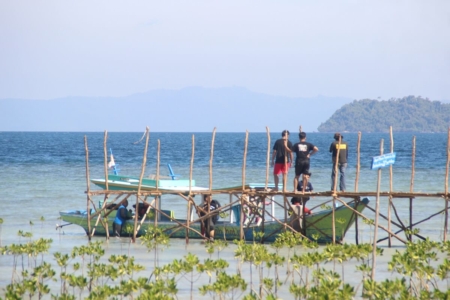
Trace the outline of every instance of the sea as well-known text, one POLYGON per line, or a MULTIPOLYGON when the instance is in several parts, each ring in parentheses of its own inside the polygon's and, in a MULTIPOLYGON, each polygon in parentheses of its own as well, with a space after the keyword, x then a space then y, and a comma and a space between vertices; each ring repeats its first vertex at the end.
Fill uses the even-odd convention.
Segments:
MULTIPOLYGON (((112 152, 120 174, 139 176, 143 167, 145 176, 156 173, 158 169, 161 176, 169 175, 167 164, 183 179, 193 178, 197 186, 217 188, 241 185, 245 183, 273 183, 272 168, 267 164, 274 142, 281 137, 281 133, 251 132, 230 133, 226 132, 200 132, 196 133, 176 132, 150 132, 146 160, 143 166, 146 143, 144 132, 0 132, 0 202, 2 206, 0 210, 0 246, 22 243, 25 239, 19 236, 18 231, 31 232, 34 240, 40 237, 51 238, 53 242, 49 252, 49 261, 54 252, 70 253, 74 246, 88 245, 89 241, 82 228, 75 225, 57 227, 64 224, 59 217, 59 211, 71 209, 86 209, 86 189, 98 189, 86 179, 103 178, 105 160, 109 161, 112 152), (104 148, 108 152, 105 159, 104 148)), ((349 146, 349 163, 346 171, 347 191, 376 192, 379 184, 381 191, 389 191, 391 182, 393 191, 406 192, 443 193, 447 184, 445 180, 448 160, 448 139, 446 133, 394 133, 391 138, 390 133, 362 133, 359 140, 357 133, 341 133, 349 146), (377 170, 370 169, 373 157, 391 152, 391 147, 396 154, 396 159, 392 167, 392 179, 388 167, 377 170), (357 175, 358 152, 360 171, 357 175)), ((329 149, 334 133, 307 133, 307 141, 318 147, 320 152, 311 157, 311 181, 315 191, 329 191, 331 186, 331 157, 329 149)), ((444 198, 414 198, 412 207, 408 199, 394 199, 397 213, 404 224, 409 224, 409 210, 412 208, 413 224, 444 208, 444 198)), ((149 266, 148 274, 153 265, 152 258, 147 248, 138 241, 134 244, 125 238, 107 240, 101 236, 92 239, 102 242, 108 254, 124 253, 135 256, 138 262, 149 266)), ((161 264, 168 263, 190 253, 206 256, 205 245, 200 241, 171 240, 169 248, 160 253, 161 264)), ((421 234, 442 241, 444 234, 444 215, 440 214, 418 225, 421 234)), ((352 227, 346 236, 346 242, 354 244, 357 236, 360 242, 370 242, 374 234, 373 226, 360 222, 358 233, 352 227)), ((0 255, 0 298, 11 279, 12 255, 0 255)), ((391 248, 384 242, 378 246, 385 248, 386 257, 381 259, 376 279, 381 280, 391 275, 383 266, 389 259, 389 254, 404 248, 402 242, 394 241, 391 248)), ((178 215, 185 216, 185 203, 179 199, 169 197, 170 207, 178 215)), ((189 284, 180 283, 179 299, 189 298, 189 284)), ((327 198, 315 197, 308 202, 308 206, 320 210, 320 204, 327 198)), ((387 197, 379 199, 380 213, 387 215, 387 197)), ((292 168, 288 176, 287 189, 292 191, 294 173, 292 168)), ((233 261, 233 245, 221 254, 233 261)), ((290 140, 293 144, 298 141, 298 134, 291 133, 290 140)), ((218 201, 228 201, 228 195, 217 195, 218 201)), ((370 197, 370 206, 375 209, 376 197, 370 197)), ((373 212, 366 209, 365 214, 375 219, 373 212)), ((385 232, 378 230, 378 238, 386 236, 385 232)), ((285 213, 278 208, 276 215, 281 217, 285 213)), ((284 290, 284 298, 290 298, 289 292, 284 290)), ((381 219, 380 224, 388 225, 381 219)))

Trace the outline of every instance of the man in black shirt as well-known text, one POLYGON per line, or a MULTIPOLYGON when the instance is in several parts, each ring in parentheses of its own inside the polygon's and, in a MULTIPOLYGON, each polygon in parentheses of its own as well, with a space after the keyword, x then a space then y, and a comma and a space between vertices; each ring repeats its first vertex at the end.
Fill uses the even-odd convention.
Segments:
POLYGON ((299 178, 301 174, 303 179, 303 187, 302 191, 306 191, 307 186, 310 172, 310 156, 317 152, 319 149, 312 144, 306 141, 306 133, 302 131, 299 135, 300 142, 297 143, 291 148, 292 152, 296 153, 295 171, 294 186, 294 191, 296 191, 298 184, 299 178))
POLYGON ((286 180, 287 174, 294 156, 290 150, 291 146, 292 148, 292 144, 289 140, 289 131, 285 129, 282 133, 282 138, 276 141, 273 147, 273 152, 272 157, 271 164, 274 168, 273 172, 274 176, 275 190, 278 190, 279 180, 279 174, 283 174, 283 187, 286 180))

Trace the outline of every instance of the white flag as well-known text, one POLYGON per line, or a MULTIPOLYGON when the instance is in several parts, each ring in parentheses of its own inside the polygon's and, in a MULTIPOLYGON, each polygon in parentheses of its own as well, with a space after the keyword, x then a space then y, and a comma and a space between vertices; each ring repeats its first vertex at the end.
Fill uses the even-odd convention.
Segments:
POLYGON ((110 157, 110 162, 108 164, 108 168, 113 168, 111 167, 115 166, 115 162, 112 153, 110 157))

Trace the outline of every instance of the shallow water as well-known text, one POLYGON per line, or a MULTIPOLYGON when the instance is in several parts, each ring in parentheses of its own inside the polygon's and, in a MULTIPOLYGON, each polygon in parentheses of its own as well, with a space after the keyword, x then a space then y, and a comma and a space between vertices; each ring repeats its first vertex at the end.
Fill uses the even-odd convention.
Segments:
MULTIPOLYGON (((57 230, 55 224, 62 224, 57 212, 68 209, 82 209, 86 207, 86 166, 84 146, 84 136, 88 139, 90 177, 104 177, 103 133, 35 133, 0 132, 0 166, 2 170, 0 185, 2 209, 0 215, 2 220, 0 240, 2 245, 23 242, 17 235, 18 231, 32 232, 34 240, 41 236, 54 240, 49 254, 57 252, 69 252, 76 246, 85 245, 89 242, 81 228, 73 225, 57 230)), ((443 192, 445 187, 446 134, 416 134, 416 155, 413 191, 432 192, 443 192)), ((213 188, 238 185, 243 182, 242 169, 245 133, 218 133, 214 147, 213 172, 213 188)), ((161 175, 168 174, 165 164, 170 163, 176 173, 188 179, 191 157, 192 133, 151 133, 146 174, 154 173, 156 169, 156 148, 158 138, 161 143, 161 175)), ((143 144, 132 144, 141 138, 142 133, 109 133, 108 148, 112 149, 122 174, 139 175, 142 162, 143 144)), ((329 191, 331 165, 328 150, 332 134, 308 134, 308 140, 318 146, 320 151, 311 160, 312 181, 315 191, 329 191)), ((265 182, 267 175, 266 161, 268 140, 265 133, 250 133, 245 173, 245 182, 265 182)), ((379 154, 380 139, 384 138, 387 152, 389 141, 387 134, 363 134, 361 146, 361 169, 358 191, 375 191, 377 187, 377 171, 370 170, 371 157, 379 154)), ((394 167, 394 191, 409 191, 411 180, 411 146, 412 134, 397 134, 394 149, 397 153, 397 161, 394 167)), ((211 133, 195 133, 195 154, 193 176, 199 186, 209 187, 209 166, 211 139, 211 133)), ((121 253, 134 255, 136 260, 149 267, 153 266, 153 257, 143 245, 129 243, 128 239, 112 239, 108 241, 97 237, 93 239, 103 241, 108 254, 121 253)), ((161 265, 181 258, 190 252, 206 258, 205 246, 199 241, 191 241, 187 246, 184 240, 171 240, 171 246, 160 254, 161 265)), ((446 202, 442 199, 428 198, 416 198, 413 203, 413 223, 418 221, 443 208, 446 202)), ((441 214, 419 225, 420 234, 442 241, 444 218, 441 214)), ((355 190, 356 134, 346 134, 345 138, 350 146, 350 162, 347 171, 347 191, 355 190)), ((385 267, 393 251, 404 248, 400 242, 393 240, 394 248, 388 248, 386 241, 379 245, 385 249, 385 255, 378 260, 376 277, 379 281, 391 275, 385 267)), ((10 281, 12 257, 1 255, 0 260, 0 288, 5 287, 10 281)), ((409 199, 393 199, 402 223, 409 224, 409 199)), ((359 221, 358 242, 370 242, 373 237, 373 227, 359 221)), ((180 199, 167 197, 176 216, 185 216, 185 203, 180 199)), ((389 172, 387 168, 382 170, 381 190, 389 191, 389 172)), ((350 265, 345 268, 345 281, 360 280, 354 273, 354 267, 350 265)), ((234 261, 232 245, 220 254, 230 262, 234 261)), ((180 284, 180 300, 189 296, 189 284, 180 284)), ((328 199, 314 196, 308 203, 308 207, 313 207, 328 199)), ((351 227, 344 241, 355 243, 355 228, 351 227)), ((387 198, 380 198, 380 212, 387 216, 387 198)), ((217 200, 228 203, 228 196, 219 196, 217 200)), ((293 184, 292 169, 288 181, 288 189, 293 184)), ((278 138, 279 133, 271 135, 270 145, 278 138)), ((366 209, 363 213, 373 219, 375 215, 366 209)), ((377 237, 381 238, 387 235, 380 229, 377 237)), ((284 211, 277 209, 276 216, 282 216, 284 211)), ((274 181, 269 167, 269 183, 274 181)), ((374 208, 376 199, 372 197, 370 206, 374 208)), ((380 224, 387 227, 387 222, 380 218, 380 224)), ((290 298, 287 290, 281 298, 290 298)), ((405 238, 404 233, 399 233, 399 237, 405 238)), ((141 275, 147 276, 150 270, 141 275)))

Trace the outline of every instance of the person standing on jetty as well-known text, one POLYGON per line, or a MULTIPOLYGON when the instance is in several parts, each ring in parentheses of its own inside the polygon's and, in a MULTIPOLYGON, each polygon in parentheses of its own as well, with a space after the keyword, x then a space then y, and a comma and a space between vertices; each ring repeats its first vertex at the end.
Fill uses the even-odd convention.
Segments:
POLYGON ((289 134, 290 134, 288 130, 284 130, 282 133, 282 138, 277 140, 273 146, 273 150, 271 164, 274 167, 273 172, 274 176, 275 190, 278 190, 279 180, 279 175, 283 173, 283 188, 286 181, 287 174, 291 164, 293 160, 293 155, 291 151, 292 144, 289 140, 289 134))
POLYGON ((329 150, 332 154, 332 159, 333 165, 331 177, 331 191, 334 191, 335 187, 336 171, 336 161, 338 164, 338 168, 340 175, 339 181, 339 185, 340 191, 345 192, 346 188, 345 177, 345 171, 347 167, 348 157, 348 145, 343 139, 344 137, 338 132, 334 134, 334 140, 330 146, 330 150, 329 150), (339 156, 337 157, 338 152, 339 152, 339 156))
POLYGON ((303 175, 302 178, 303 185, 302 190, 304 193, 308 184, 310 164, 310 156, 314 154, 319 151, 318 147, 306 141, 306 132, 300 132, 299 135, 300 142, 297 143, 291 148, 292 152, 296 153, 295 171, 294 184, 294 191, 296 191, 300 175, 303 175))

